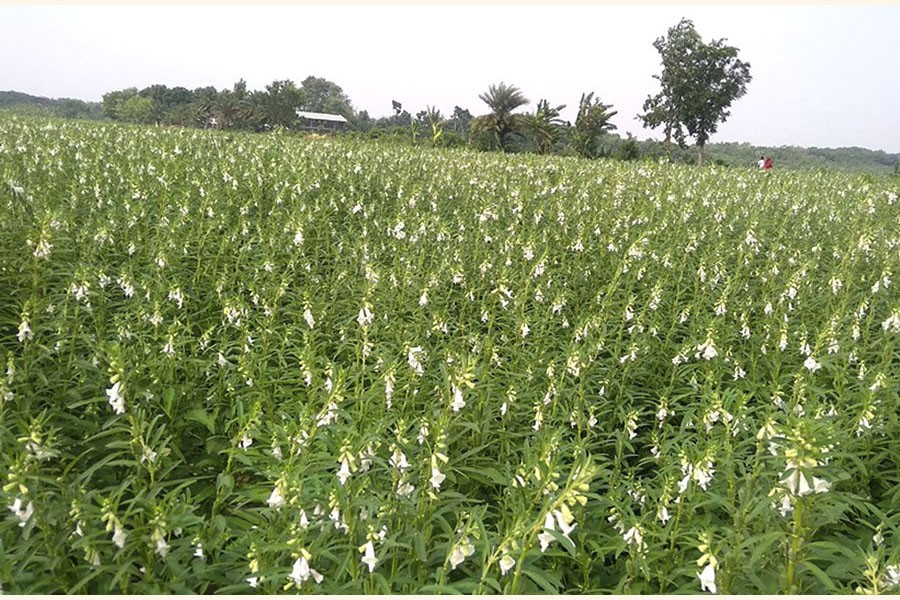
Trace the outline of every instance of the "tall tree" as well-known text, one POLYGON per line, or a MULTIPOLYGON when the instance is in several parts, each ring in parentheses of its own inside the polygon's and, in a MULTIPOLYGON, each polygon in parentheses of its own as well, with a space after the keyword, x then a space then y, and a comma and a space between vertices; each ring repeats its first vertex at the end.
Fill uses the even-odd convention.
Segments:
POLYGON ((473 115, 469 111, 458 106, 454 106, 453 112, 448 120, 446 129, 454 134, 463 140, 467 140, 473 119, 473 115))
POLYGON ((572 146, 579 155, 588 158, 596 158, 599 153, 599 146, 602 135, 616 129, 615 125, 610 122, 611 118, 616 115, 617 111, 610 112, 612 105, 603 104, 599 98, 594 98, 594 92, 582 94, 579 104, 579 110, 576 118, 575 127, 572 137, 572 146))
POLYGON ((746 93, 746 86, 751 80, 749 64, 738 59, 738 49, 725 44, 725 39, 704 43, 690 20, 682 19, 677 25, 669 29, 666 37, 658 38, 653 44, 662 57, 662 73, 653 77, 660 81, 660 92, 654 96, 649 96, 643 105, 644 113, 638 116, 647 128, 664 127, 667 142, 673 137, 683 147, 688 136, 693 137, 698 148, 697 164, 702 164, 704 147, 721 122, 728 118, 731 104, 746 93))
POLYGON ((193 99, 190 105, 191 111, 191 119, 193 124, 205 129, 211 127, 215 127, 217 123, 215 112, 215 108, 218 97, 218 93, 215 87, 211 86, 207 86, 202 88, 197 88, 192 91, 192 95, 193 99))
POLYGON ((223 129, 243 128, 247 126, 249 120, 253 113, 250 98, 245 81, 242 79, 235 83, 232 90, 224 90, 217 94, 212 104, 212 111, 217 127, 223 129))
POLYGON ((505 151, 510 148, 511 138, 521 130, 523 120, 521 114, 513 114, 513 111, 529 103, 529 101, 515 85, 507 85, 502 82, 498 85, 490 85, 487 92, 479 95, 480 99, 488 105, 492 113, 475 118, 472 128, 486 135, 488 146, 492 149, 501 149, 505 151))
POLYGON ((349 119, 354 113, 351 101, 339 85, 324 78, 310 76, 303 80, 299 89, 300 106, 303 110, 333 114, 339 114, 349 119))
POLYGON ((560 105, 556 107, 551 107, 546 99, 542 99, 538 103, 535 113, 526 116, 523 120, 523 128, 527 132, 536 151, 540 154, 547 154, 551 152, 563 133, 564 122, 560 117, 560 113, 566 105, 560 105))

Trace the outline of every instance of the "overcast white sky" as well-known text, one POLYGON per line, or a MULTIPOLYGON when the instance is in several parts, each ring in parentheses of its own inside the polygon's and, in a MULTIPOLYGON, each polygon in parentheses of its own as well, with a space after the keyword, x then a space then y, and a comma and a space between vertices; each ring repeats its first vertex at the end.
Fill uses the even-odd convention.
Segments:
POLYGON ((478 115, 488 111, 477 95, 498 81, 519 86, 534 106, 543 97, 554 105, 567 104, 562 117, 573 121, 581 93, 592 91, 619 112, 613 119, 619 133, 659 139, 660 134, 643 129, 635 117, 647 96, 656 93, 659 56, 651 43, 682 17, 692 19, 703 39, 724 38, 740 49, 740 58, 750 63, 753 78, 744 97, 733 103, 731 116, 710 141, 734 141, 773 146, 788 145, 829 147, 858 146, 900 153, 900 4, 888 5, 561 5, 272 5, 26 6, 0 5, 0 90, 15 90, 37 95, 99 101, 106 91, 161 83, 170 86, 229 88, 242 77, 252 89, 261 89, 276 78, 300 81, 311 74, 340 84, 357 108, 377 117, 391 114, 391 100, 399 100, 412 114, 432 104, 448 115, 456 104, 478 115))

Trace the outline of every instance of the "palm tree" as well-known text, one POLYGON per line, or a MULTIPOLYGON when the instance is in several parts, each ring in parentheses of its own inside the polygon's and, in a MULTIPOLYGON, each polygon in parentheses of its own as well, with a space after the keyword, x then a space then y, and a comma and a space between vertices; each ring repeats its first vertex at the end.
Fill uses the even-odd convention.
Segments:
POLYGON ((529 135, 536 149, 539 154, 549 154, 560 137, 564 123, 560 116, 560 112, 565 106, 550 107, 547 99, 541 99, 534 114, 525 116, 523 124, 525 130, 529 135))
POLYGON ((598 99, 593 99, 594 93, 582 94, 579 106, 579 111, 576 120, 572 143, 576 151, 582 156, 595 159, 598 154, 598 145, 600 136, 605 133, 616 129, 616 126, 609 122, 612 117, 617 114, 617 111, 607 112, 613 105, 605 105, 598 99))
POLYGON ((489 106, 492 112, 487 115, 483 115, 475 119, 472 126, 477 131, 487 134, 489 146, 493 149, 500 149, 507 150, 512 136, 518 132, 522 125, 522 115, 512 114, 513 111, 529 102, 518 88, 501 82, 499 85, 490 85, 487 93, 480 94, 479 98, 489 106))
POLYGON ((196 124, 204 129, 216 126, 215 111, 215 104, 217 99, 218 93, 214 87, 209 86, 205 88, 199 88, 193 91, 193 99, 190 105, 192 116, 192 120, 196 124))
POLYGON ((252 115, 251 119, 257 130, 267 130, 279 127, 289 129, 297 120, 296 110, 300 103, 299 90, 291 80, 277 80, 266 86, 265 91, 258 91, 251 93, 250 102, 252 106, 252 115))

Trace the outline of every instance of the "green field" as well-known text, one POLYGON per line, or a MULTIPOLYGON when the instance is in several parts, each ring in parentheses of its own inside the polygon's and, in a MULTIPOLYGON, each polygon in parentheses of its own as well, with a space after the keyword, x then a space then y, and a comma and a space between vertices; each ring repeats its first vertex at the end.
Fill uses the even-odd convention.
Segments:
POLYGON ((415 148, 274 134, 234 134, 31 119, 0 116, 0 468, 4 513, 0 522, 0 585, 5 593, 700 593, 844 593, 900 591, 900 280, 900 190, 897 181, 841 175, 629 163, 415 148))

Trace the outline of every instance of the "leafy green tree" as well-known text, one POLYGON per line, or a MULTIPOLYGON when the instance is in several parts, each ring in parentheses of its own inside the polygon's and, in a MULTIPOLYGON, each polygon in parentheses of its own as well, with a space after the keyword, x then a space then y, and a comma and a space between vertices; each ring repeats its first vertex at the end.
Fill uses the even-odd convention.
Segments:
POLYGON ((551 107, 546 99, 542 99, 538 103, 535 113, 525 116, 523 120, 523 129, 528 135, 536 151, 540 154, 549 154, 561 137, 566 123, 560 117, 560 113, 566 105, 560 105, 556 107, 551 107))
POLYGON ((603 135, 618 128, 609 121, 618 111, 609 112, 613 105, 603 104, 599 98, 594 98, 594 92, 582 94, 579 104, 579 110, 576 118, 574 131, 572 137, 572 146, 579 155, 588 158, 596 158, 599 154, 599 142, 603 135))
POLYGON ((479 95, 480 99, 488 105, 492 112, 478 117, 473 121, 473 132, 480 135, 489 149, 509 150, 514 136, 519 135, 523 124, 523 114, 513 114, 513 111, 527 104, 528 100, 516 86, 506 84, 502 82, 498 85, 490 85, 487 92, 479 95))
POLYGON ((133 95, 120 104, 118 111, 121 119, 130 122, 142 124, 147 124, 158 123, 157 119, 158 113, 156 105, 153 99, 139 95, 133 95))
POLYGON ((469 111, 458 106, 454 106, 453 112, 447 121, 446 128, 446 132, 454 134, 458 139, 467 140, 474 116, 469 111))
POLYGON ((122 105, 130 98, 138 94, 138 89, 133 87, 125 89, 108 92, 102 96, 102 113, 108 118, 115 120, 123 120, 122 105))
POLYGON ((617 155, 618 159, 626 161, 632 161, 640 159, 641 155, 640 148, 635 138, 629 133, 628 133, 626 138, 620 146, 617 155))
POLYGON ((300 108, 307 111, 320 112, 332 114, 339 114, 349 119, 354 112, 350 99, 337 84, 326 79, 314 76, 310 76, 302 81, 298 94, 300 103, 300 108))
POLYGON ((702 164, 704 147, 720 122, 724 122, 730 114, 729 109, 732 103, 746 93, 746 86, 751 80, 750 65, 737 58, 738 49, 725 44, 723 40, 714 40, 708 44, 704 43, 690 20, 682 19, 677 25, 669 29, 667 36, 656 39, 654 46, 662 57, 662 73, 653 77, 660 81, 660 90, 657 95, 648 97, 644 104, 644 113, 638 116, 648 128, 663 127, 668 141, 673 137, 683 147, 688 136, 693 137, 698 148, 697 164, 702 164))
POLYGON ((156 84, 143 89, 139 93, 140 96, 151 99, 152 103, 149 120, 155 124, 168 123, 171 121, 170 117, 178 108, 191 102, 192 98, 191 92, 183 87, 168 88, 166 85, 156 84))

